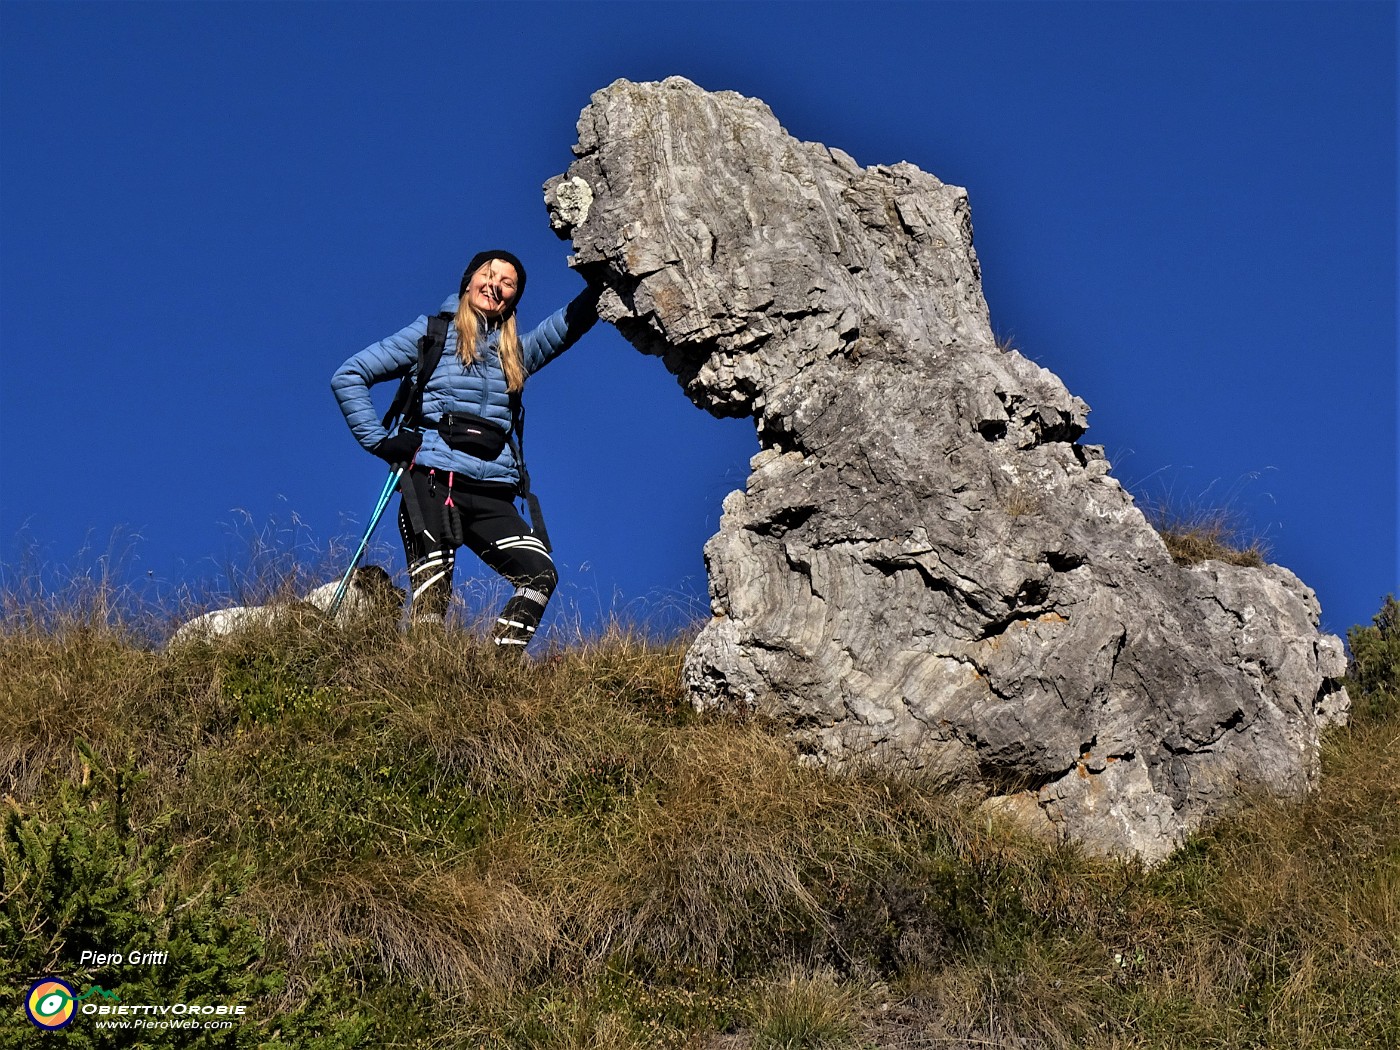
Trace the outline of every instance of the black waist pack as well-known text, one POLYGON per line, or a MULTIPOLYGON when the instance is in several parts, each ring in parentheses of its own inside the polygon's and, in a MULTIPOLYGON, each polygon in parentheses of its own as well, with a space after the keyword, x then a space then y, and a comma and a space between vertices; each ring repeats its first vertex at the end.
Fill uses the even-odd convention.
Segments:
POLYGON ((450 448, 482 460, 493 461, 499 456, 507 443, 508 432, 497 423, 469 413, 453 413, 444 415, 437 423, 437 431, 450 448))

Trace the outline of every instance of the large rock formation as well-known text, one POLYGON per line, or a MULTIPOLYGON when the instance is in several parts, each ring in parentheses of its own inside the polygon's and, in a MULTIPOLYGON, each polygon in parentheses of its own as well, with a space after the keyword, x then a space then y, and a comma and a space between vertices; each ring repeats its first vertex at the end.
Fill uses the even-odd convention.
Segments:
POLYGON ((693 403, 720 416, 752 415, 762 443, 745 490, 727 497, 719 532, 706 546, 713 616, 690 650, 685 673, 698 706, 755 708, 788 724, 803 753, 837 766, 871 762, 926 771, 977 789, 1024 821, 1110 853, 1158 859, 1246 787, 1296 794, 1316 781, 1319 725, 1346 715, 1341 642, 1320 632, 1315 595, 1284 567, 1242 568, 1214 561, 1181 568, 1112 475, 1100 449, 1082 443, 1088 410, 1053 374, 995 343, 982 291, 966 193, 906 163, 863 168, 840 150, 792 139, 762 102, 672 79, 647 85, 619 81, 595 95, 581 117, 575 163, 544 187, 555 229, 574 243, 574 267, 607 289, 600 310, 641 351, 661 357, 693 403))

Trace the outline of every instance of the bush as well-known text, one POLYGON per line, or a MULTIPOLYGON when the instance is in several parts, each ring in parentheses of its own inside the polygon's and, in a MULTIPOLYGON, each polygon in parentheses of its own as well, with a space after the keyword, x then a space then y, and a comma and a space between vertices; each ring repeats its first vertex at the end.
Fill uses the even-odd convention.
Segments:
POLYGON ((1392 719, 1400 715, 1400 606, 1391 595, 1386 598, 1371 626, 1355 626, 1348 633, 1348 641, 1352 656, 1347 679, 1347 688, 1353 702, 1353 714, 1358 718, 1392 719))
POLYGON ((82 782, 62 781, 51 796, 23 808, 11 798, 0 829, 0 1003, 21 1004, 31 984, 48 975, 63 975, 83 1000, 95 996, 98 1004, 170 1006, 181 1004, 245 1006, 250 1017, 225 1030, 173 1029, 140 1033, 83 1022, 64 1029, 65 1044, 86 1050, 138 1046, 240 1047, 352 1046, 369 1025, 352 1009, 345 1017, 345 1003, 304 996, 292 1011, 279 1011, 284 981, 257 921, 237 908, 242 872, 227 872, 212 864, 197 892, 178 892, 166 874, 183 848, 172 841, 168 814, 141 828, 133 825, 132 799, 145 777, 129 769, 109 770, 80 741, 77 746, 89 764, 82 782), (83 961, 83 952, 144 956, 152 962, 94 965, 83 961), (320 1044, 310 1035, 331 1032, 331 1044, 320 1044), (283 1043, 282 1038, 297 1031, 308 1037, 283 1043))
MULTIPOLYGON (((0 832, 0 1002, 20 1003, 28 986, 42 976, 61 972, 76 986, 100 986, 123 1002, 152 1004, 201 1003, 254 1005, 277 992, 277 981, 253 967, 266 951, 253 921, 235 918, 228 906, 230 890, 212 878, 197 896, 186 899, 168 893, 164 875, 175 850, 159 821, 155 827, 136 830, 131 823, 130 796, 143 778, 128 771, 109 771, 93 764, 84 783, 63 782, 46 804, 23 808, 11 801, 0 832), (83 953, 149 953, 164 963, 97 967, 81 962, 83 953)), ((130 1033, 79 1025, 68 1032, 70 1044, 88 1047, 130 1045, 130 1033)))

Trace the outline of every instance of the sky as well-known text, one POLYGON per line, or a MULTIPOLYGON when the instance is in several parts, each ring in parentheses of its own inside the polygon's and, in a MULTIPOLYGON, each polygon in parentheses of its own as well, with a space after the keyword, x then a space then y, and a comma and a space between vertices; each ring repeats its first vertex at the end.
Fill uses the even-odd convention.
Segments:
MULTIPOLYGON (((677 76, 764 100, 792 135, 843 149, 864 166, 907 161, 968 191, 992 325, 1092 407, 1087 442, 1104 445, 1116 476, 1143 502, 1228 510, 1318 594, 1329 631, 1368 622, 1397 583, 1396 5, 1392 3, 719 3, 69 3, 0 2, 0 564, 5 584, 106 570, 155 600, 241 587, 259 566, 296 558, 332 579, 363 531, 386 470, 353 441, 329 389, 330 373, 350 355, 439 306, 476 250, 509 247, 528 267, 521 321, 536 324, 583 286, 548 223, 540 186, 569 165, 579 111, 609 82, 677 76)), ((591 630, 610 617, 675 626, 706 611, 703 546, 758 446, 751 420, 716 420, 691 406, 666 370, 603 324, 528 384, 527 454, 561 569, 554 628, 591 630)), ((403 553, 389 524, 377 534, 374 559, 403 576, 403 553)), ((485 593, 490 573, 467 556, 458 566, 459 593, 485 593)))

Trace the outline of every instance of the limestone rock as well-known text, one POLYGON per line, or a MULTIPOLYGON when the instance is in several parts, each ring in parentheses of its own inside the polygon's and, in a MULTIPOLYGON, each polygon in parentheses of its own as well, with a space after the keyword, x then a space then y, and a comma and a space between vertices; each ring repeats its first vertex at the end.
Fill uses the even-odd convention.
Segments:
POLYGON ((1316 597, 1287 569, 1175 564, 1096 446, 1082 444, 1089 409, 1049 371, 996 344, 983 297, 967 194, 906 163, 862 167, 840 150, 792 139, 762 102, 673 78, 660 83, 617 82, 595 94, 580 118, 575 163, 544 187, 555 230, 573 240, 573 266, 605 291, 599 310, 641 351, 661 357, 693 403, 717 415, 753 417, 761 443, 745 490, 727 497, 719 531, 706 546, 713 616, 687 655, 686 676, 695 704, 709 708, 755 708, 786 723, 803 754, 836 767, 871 762, 927 772, 978 789, 1097 851, 1157 860, 1247 787, 1297 794, 1316 782, 1319 725, 1345 719, 1340 642, 1320 633, 1316 597))

